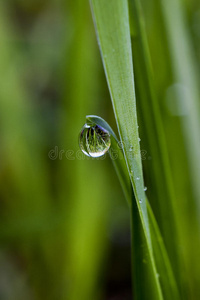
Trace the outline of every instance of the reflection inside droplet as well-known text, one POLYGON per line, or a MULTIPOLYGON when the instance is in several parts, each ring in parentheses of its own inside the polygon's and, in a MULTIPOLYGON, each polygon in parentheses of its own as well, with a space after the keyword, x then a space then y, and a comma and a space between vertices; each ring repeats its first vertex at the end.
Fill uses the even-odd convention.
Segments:
POLYGON ((93 125, 85 124, 82 129, 80 133, 79 140, 79 144, 80 148, 85 155, 93 157, 99 157, 105 154, 108 150, 110 148, 111 142, 110 136, 109 132, 100 126, 96 125, 93 125))

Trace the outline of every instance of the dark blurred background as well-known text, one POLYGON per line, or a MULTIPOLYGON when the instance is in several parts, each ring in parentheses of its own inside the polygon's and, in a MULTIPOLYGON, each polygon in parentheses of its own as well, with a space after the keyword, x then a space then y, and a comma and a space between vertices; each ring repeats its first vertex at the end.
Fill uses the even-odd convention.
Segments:
MULTIPOLYGON (((102 117, 117 131, 94 29, 88 0, 7 0, 0 3, 0 191, 0 300, 7 300, 60 300, 65 299, 76 300, 107 299, 114 300, 131 299, 130 250, 129 211, 109 157, 94 159, 85 157, 78 148, 78 136, 88 114, 95 114, 102 117)), ((157 43, 160 19, 154 18, 155 6, 147 1, 143 1, 154 70, 160 70, 154 74, 159 97, 162 101, 161 106, 167 139, 170 143, 169 149, 175 149, 176 136, 172 134, 172 126, 177 126, 176 133, 180 135, 178 114, 168 101, 162 99, 168 87, 175 83, 168 80, 164 63, 167 50, 157 43)), ((198 64, 200 60, 200 6, 198 2, 185 0, 184 4, 189 30, 198 64)), ((148 155, 148 149, 145 149, 144 165, 153 158, 148 155)), ((142 141, 145 139, 140 123, 142 141)), ((174 166, 175 177, 180 178, 174 166)), ((185 159, 184 152, 177 152, 185 159)), ((171 162, 173 168, 173 155, 171 162)))

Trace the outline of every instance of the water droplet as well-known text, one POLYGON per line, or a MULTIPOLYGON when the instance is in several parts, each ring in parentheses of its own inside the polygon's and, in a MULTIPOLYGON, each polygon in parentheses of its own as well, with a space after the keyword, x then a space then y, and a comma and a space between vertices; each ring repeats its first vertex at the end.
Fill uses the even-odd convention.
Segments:
POLYGON ((144 191, 147 191, 147 187, 144 187, 144 191))
POLYGON ((136 127, 139 128, 139 126, 136 127))
POLYGON ((141 140, 139 137, 138 139, 139 143, 141 140))
POLYGON ((110 135, 109 132, 102 127, 97 125, 93 125, 85 124, 82 129, 80 133, 79 140, 79 144, 80 148, 85 155, 93 157, 99 157, 103 155, 109 150, 111 143, 110 135))
POLYGON ((140 198, 139 203, 142 203, 142 199, 141 200, 140 198))
POLYGON ((136 177, 136 180, 140 180, 140 177, 136 177))
POLYGON ((130 146, 129 151, 133 151, 133 146, 130 146))

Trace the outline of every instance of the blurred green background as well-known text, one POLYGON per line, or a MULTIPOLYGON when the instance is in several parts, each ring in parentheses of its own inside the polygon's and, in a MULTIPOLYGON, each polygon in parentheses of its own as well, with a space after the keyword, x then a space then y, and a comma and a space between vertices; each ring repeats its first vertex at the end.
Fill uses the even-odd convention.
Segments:
POLYGON ((130 294, 130 256, 129 221, 128 209, 109 158, 88 159, 79 151, 78 136, 85 121, 86 114, 94 114, 101 115, 115 127, 113 114, 95 35, 90 9, 88 1, 50 1, 21 0, 17 1, 1 1, 0 6, 0 143, 1 162, 0 167, 0 196, 1 200, 0 221, 0 238, 1 242, 0 259, 0 300, 45 299, 111 299, 112 295, 130 294))
MULTIPOLYGON (((117 131, 97 43, 88 0, 8 0, 0 2, 0 188, 0 300, 64 299, 75 300, 110 299, 114 300, 131 299, 130 250, 129 212, 115 172, 108 157, 93 159, 85 157, 78 148, 78 135, 83 125, 87 114, 95 114, 102 117, 117 131)), ((179 86, 171 74, 168 63, 169 51, 162 40, 163 36, 161 23, 155 2, 143 0, 151 56, 155 75, 155 82, 169 150, 171 167, 179 196, 184 202, 180 214, 189 211, 184 231, 187 237, 187 222, 190 222, 196 208, 189 205, 189 200, 193 197, 181 124, 181 118, 186 113, 183 106, 179 107, 172 99, 179 86)), ((187 26, 197 67, 200 68, 200 2, 193 0, 184 0, 182 5, 186 14, 187 26)), ((145 146, 145 130, 142 123, 142 111, 139 111, 140 133, 146 184, 151 187, 152 178, 148 178, 148 170, 155 158, 151 156, 145 146)), ((191 248, 197 244, 194 230, 191 248)), ((185 250, 187 258, 192 252, 185 250)), ((192 266, 192 256, 189 262, 187 266, 192 266)), ((153 187, 149 192, 150 195, 154 193, 153 187)))

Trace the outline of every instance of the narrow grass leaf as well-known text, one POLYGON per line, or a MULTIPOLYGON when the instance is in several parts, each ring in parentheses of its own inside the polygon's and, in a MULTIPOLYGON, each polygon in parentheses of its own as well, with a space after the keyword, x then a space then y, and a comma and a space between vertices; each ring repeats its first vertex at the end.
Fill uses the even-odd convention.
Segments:
POLYGON ((138 100, 138 105, 141 115, 145 140, 143 143, 154 161, 146 171, 148 177, 152 178, 150 195, 149 200, 152 206, 161 229, 162 234, 172 266, 174 273, 181 289, 180 265, 179 263, 180 255, 177 245, 178 238, 175 217, 176 200, 172 178, 167 150, 167 146, 161 117, 156 96, 153 78, 154 78, 151 66, 151 61, 145 31, 145 26, 140 1, 136 0, 129 0, 130 10, 131 29, 134 69, 136 80, 136 87, 138 100), (160 180, 163 177, 162 184, 160 180))
POLYGON ((140 151, 137 120, 134 84, 132 59, 130 33, 128 7, 128 2, 123 0, 102 1, 96 0, 92 0, 91 5, 99 44, 105 71, 110 92, 114 111, 121 141, 123 145, 123 149, 131 181, 133 188, 138 209, 135 214, 139 213, 142 228, 145 238, 148 252, 151 262, 152 271, 156 288, 152 290, 156 291, 158 299, 163 299, 162 292, 159 281, 156 274, 157 274, 152 248, 149 225, 145 198, 143 178, 140 151))
MULTIPOLYGON (((111 137, 111 146, 109 150, 109 153, 118 176, 129 206, 132 202, 135 207, 133 210, 132 228, 133 234, 133 245, 135 253, 133 257, 134 271, 134 280, 133 284, 134 288, 134 293, 138 299, 149 299, 151 291, 148 289, 149 283, 144 283, 147 276, 143 276, 146 271, 152 276, 152 271, 149 267, 150 261, 149 253, 146 251, 148 247, 144 247, 146 241, 144 235, 138 213, 137 213, 136 203, 134 198, 130 180, 124 157, 122 151, 119 147, 120 143, 112 129, 106 121, 97 116, 87 116, 86 121, 88 124, 100 126, 108 131, 111 137), (145 289, 142 287, 144 286, 148 287, 145 289), (112 156, 114 152, 115 156, 112 156), (140 264, 137 262, 140 261, 140 264)), ((158 277, 161 284, 164 297, 164 299, 180 299, 177 286, 165 246, 159 229, 151 207, 147 199, 147 206, 150 228, 153 250, 157 268, 157 272, 156 276, 158 277)), ((153 299, 156 299, 157 294, 153 294, 153 299)), ((151 285, 155 284, 152 280, 151 285)), ((152 279, 148 277, 148 281, 152 279)))

